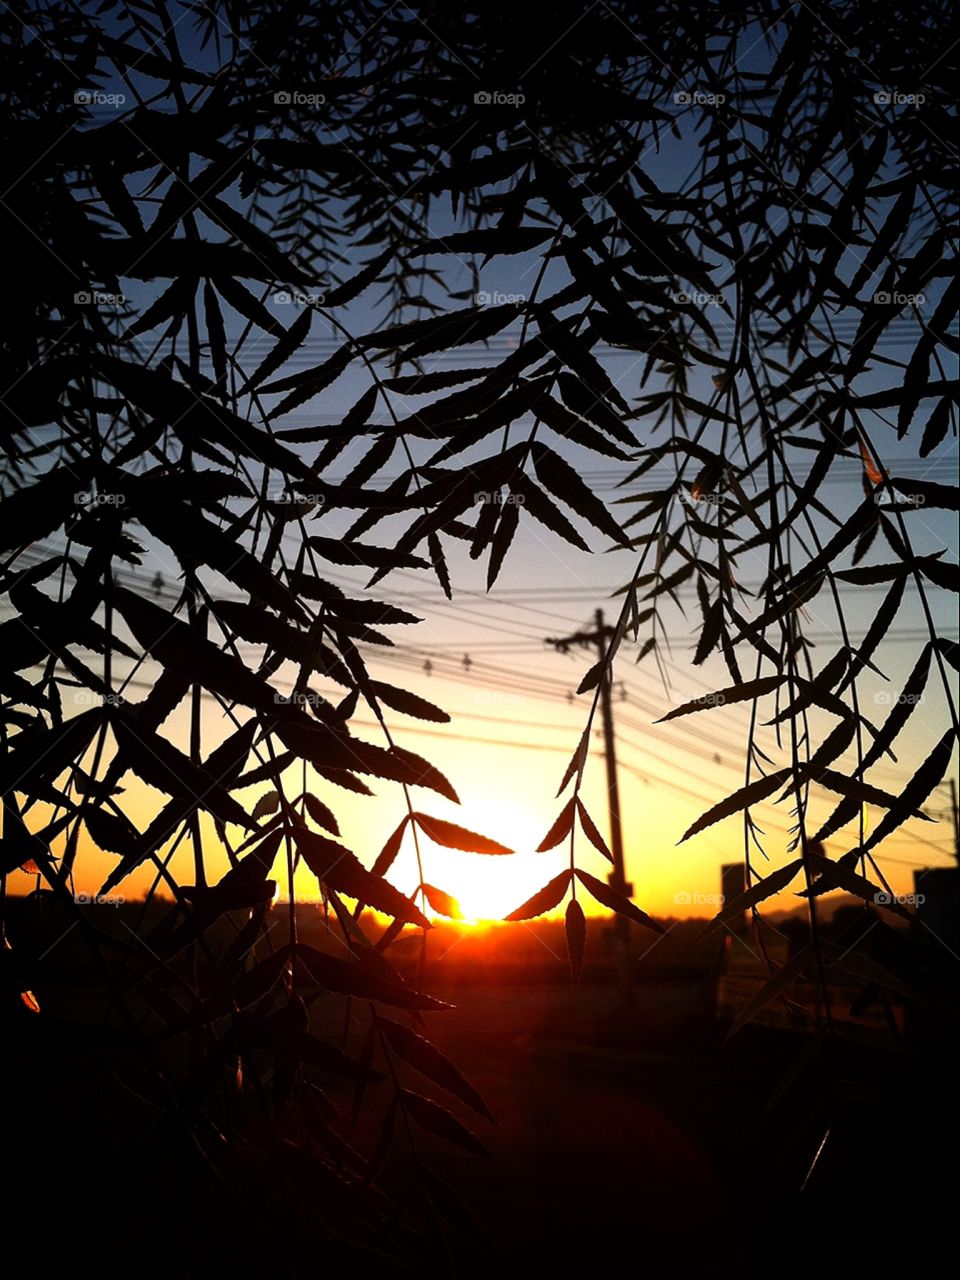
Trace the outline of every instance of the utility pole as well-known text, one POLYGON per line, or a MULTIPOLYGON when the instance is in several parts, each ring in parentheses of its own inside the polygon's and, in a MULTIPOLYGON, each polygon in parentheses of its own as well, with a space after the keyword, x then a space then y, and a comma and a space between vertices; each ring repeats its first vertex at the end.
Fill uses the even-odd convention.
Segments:
MULTIPOLYGON (((613 869, 608 876, 608 882, 620 895, 630 898, 634 888, 626 879, 624 859, 611 691, 612 679, 609 669, 600 684, 600 696, 604 741, 604 747, 613 869)), ((622 1006, 625 1012, 633 1009, 634 968, 629 920, 618 913, 614 914, 614 936, 622 1006)), ((605 623, 603 611, 598 609, 595 615, 595 626, 593 632, 579 632, 561 639, 547 638, 560 652, 567 652, 572 646, 595 647, 602 662, 615 629, 605 623)))
POLYGON ((949 781, 949 787, 950 791, 954 841, 954 856, 960 864, 960 809, 958 809, 958 792, 956 779, 951 777, 949 781))

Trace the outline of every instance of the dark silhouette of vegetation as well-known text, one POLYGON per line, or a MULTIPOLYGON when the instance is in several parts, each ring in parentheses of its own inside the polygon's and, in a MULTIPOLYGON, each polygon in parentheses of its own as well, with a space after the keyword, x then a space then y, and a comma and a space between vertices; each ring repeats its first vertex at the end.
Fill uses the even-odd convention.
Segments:
MULTIPOLYGON (((49 1042, 108 1081, 139 1138, 122 1176, 164 1190, 153 1231, 184 1220, 209 1239, 188 1267, 169 1242, 157 1246, 165 1274, 264 1262, 307 1275, 318 1246, 345 1260, 375 1250, 403 1268, 475 1231, 461 1198, 422 1160, 399 1199, 378 1188, 395 1132, 482 1150, 488 1107, 461 1071, 432 1045, 422 1015, 443 1005, 400 974, 387 953, 402 930, 452 909, 443 888, 423 883, 407 898, 385 878, 406 839, 499 857, 510 849, 430 813, 429 793, 456 800, 455 780, 405 746, 397 715, 446 722, 442 708, 371 676, 361 647, 416 619, 389 600, 392 570, 430 569, 451 597, 450 547, 485 559, 492 588, 524 521, 579 550, 619 547, 635 554, 611 645, 582 681, 586 726, 559 784, 560 811, 541 848, 569 840, 570 866, 511 916, 532 919, 565 901, 572 967, 583 964, 585 896, 655 932, 661 924, 577 864, 582 842, 611 856, 580 795, 600 691, 619 655, 659 663, 679 587, 696 587, 695 665, 721 655, 727 686, 663 714, 668 719, 743 702, 753 707, 740 788, 711 802, 682 838, 740 814, 749 888, 713 924, 752 913, 787 885, 806 891, 810 926, 787 971, 773 971, 758 1008, 804 971, 826 996, 831 965, 901 991, 897 975, 819 933, 818 898, 840 888, 872 906, 889 887, 874 854, 941 784, 956 746, 955 641, 936 630, 931 594, 957 590, 957 568, 915 534, 921 513, 958 506, 954 487, 897 473, 886 457, 893 439, 934 460, 956 433, 955 335, 955 55, 942 3, 558 4, 506 4, 63 1, 2 11, 5 304, 0 316, 5 499, 0 510, 3 873, 34 868, 50 932, 4 930, 6 1023, 32 1047, 49 1042), (905 688, 882 718, 857 693, 910 589, 927 631, 905 688), (100 890, 110 896, 145 864, 156 876, 136 931, 108 927, 73 891, 90 845, 117 859, 100 890), (339 839, 337 789, 366 794, 371 779, 397 784, 399 825, 375 859, 339 839), (314 875, 339 952, 304 943, 293 904, 282 930, 267 915, 301 864, 314 875), (868 777, 908 728, 926 742, 924 762, 898 794, 868 777), (752 807, 776 797, 791 815, 791 860, 771 869, 752 807), (607 506, 582 479, 576 460, 594 455, 623 467, 624 505, 607 506), (834 466, 861 460, 863 499, 838 513, 822 494, 834 466), (850 592, 883 583, 884 598, 862 641, 851 639, 850 592), (324 577, 329 565, 365 567, 384 599, 352 598, 324 577), (130 774, 164 798, 144 830, 124 805, 130 774), (512 261, 536 262, 523 297, 480 290, 512 261), (84 1002, 77 1021, 49 1014, 45 992, 68 987, 84 1002), (601 356, 608 347, 638 354, 630 387, 613 379, 601 356), (917 327, 902 360, 883 341, 906 307, 917 327), (811 788, 834 792, 837 808, 822 825, 807 819, 811 788), (176 1194, 183 1168, 207 1188, 203 1213, 176 1194), (372 710, 383 731, 377 744, 350 730, 357 708, 372 710), (782 756, 771 760, 753 739, 761 722, 776 724, 782 756), (193 882, 180 883, 167 864, 175 847, 192 850, 193 882), (827 650, 806 638, 810 610, 837 632, 827 650), (140 568, 158 545, 177 567, 165 579, 140 568), (354 385, 354 404, 332 422, 324 397, 354 385), (858 821, 846 852, 829 857, 822 842, 858 821), (371 1105, 377 1120, 362 1151, 352 1127, 371 1105), (42 951, 64 929, 84 955, 42 951), (353 1117, 328 1096, 346 1080, 353 1091, 353 1117), (740 587, 741 567, 763 563, 759 589, 740 587), (180 709, 190 741, 174 746, 168 721, 180 709), (645 489, 651 468, 667 463, 672 482, 645 489), (231 729, 210 741, 209 704, 231 729), (230 869, 210 882, 213 845, 230 869), (297 298, 278 320, 277 292, 297 298), (885 810, 868 832, 864 805, 885 810), (317 424, 290 426, 301 407, 317 424)), ((143 1217, 92 1254, 119 1258, 143 1217)))

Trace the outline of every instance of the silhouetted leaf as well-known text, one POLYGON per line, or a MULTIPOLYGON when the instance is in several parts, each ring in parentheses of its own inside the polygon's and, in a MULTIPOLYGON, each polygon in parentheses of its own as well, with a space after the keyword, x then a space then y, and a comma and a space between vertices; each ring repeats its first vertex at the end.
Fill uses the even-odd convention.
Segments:
POLYGON ((784 769, 757 779, 741 788, 707 811, 689 827, 681 838, 681 843, 689 838, 720 820, 759 802, 771 794, 789 780, 791 776, 790 770, 784 769))
POLYGON ((663 928, 654 920, 618 891, 578 867, 575 874, 596 900, 612 911, 658 933, 664 933, 663 928))
POLYGON ((573 826, 575 797, 572 798, 566 803, 550 829, 537 848, 536 852, 545 852, 554 847, 569 834, 573 826))
POLYGON ((778 689, 783 684, 783 677, 778 675, 764 677, 712 693, 707 693, 672 710, 655 723, 661 723, 693 712, 736 703, 741 701, 758 699, 778 689))
POLYGON ((557 876, 519 907, 503 918, 507 921, 513 921, 530 919, 543 914, 557 906, 563 898, 571 881, 572 875, 571 870, 565 870, 557 876))
POLYGON ((565 916, 565 934, 572 977, 575 982, 579 982, 582 971, 586 933, 586 922, 582 908, 576 898, 571 898, 568 904, 565 916))
POLYGON ((796 859, 753 884, 745 892, 730 900, 724 902, 722 909, 713 919, 703 932, 708 933, 728 920, 740 917, 754 906, 786 888, 803 868, 803 859, 796 859))
POLYGON ((484 836, 450 822, 414 812, 411 816, 421 830, 437 843, 446 847, 483 855, 505 855, 514 853, 512 849, 484 836))
POLYGON ((441 915, 453 919, 462 919, 463 915, 458 902, 454 897, 442 890, 425 882, 422 887, 427 900, 432 909, 441 915))
POLYGON ((597 850, 609 861, 613 864, 614 858, 602 836, 579 797, 576 802, 578 815, 585 834, 597 850))
POLYGON ((298 826, 295 830, 295 840, 298 852, 319 881, 354 899, 395 918, 430 928, 429 923, 419 908, 379 875, 366 870, 350 850, 327 837, 298 826))
POLYGON ((378 681, 372 681, 370 686, 380 700, 393 709, 411 717, 437 723, 449 723, 450 715, 425 699, 395 686, 378 681))
POLYGON ((453 1114, 433 1100, 405 1089, 399 1089, 398 1096, 411 1118, 426 1131, 467 1150, 479 1154, 487 1154, 486 1148, 453 1114))
POLYGON ((422 1036, 380 1014, 377 1021, 390 1046, 398 1056, 422 1074, 487 1119, 493 1118, 482 1098, 457 1069, 438 1049, 422 1036))

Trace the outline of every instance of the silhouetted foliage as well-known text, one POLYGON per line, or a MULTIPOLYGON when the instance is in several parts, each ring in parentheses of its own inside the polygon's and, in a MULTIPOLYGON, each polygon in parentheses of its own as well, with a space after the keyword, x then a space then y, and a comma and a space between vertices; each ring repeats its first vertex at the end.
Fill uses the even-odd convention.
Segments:
MULTIPOLYGON (((85 1041, 138 1096, 157 1097, 228 1192, 254 1202, 248 1255, 300 1266, 316 1240, 383 1250, 400 1266, 472 1226, 462 1203, 429 1168, 401 1204, 375 1190, 395 1132, 421 1130, 478 1151, 487 1108, 466 1077, 425 1038, 422 1013, 442 1006, 403 979, 385 954, 402 929, 456 909, 445 889, 425 883, 408 899, 384 878, 406 839, 498 856, 510 849, 422 810, 413 788, 455 800, 454 779, 395 740, 395 714, 444 723, 443 709, 369 674, 362 647, 417 619, 389 601, 392 570, 428 568, 451 596, 450 546, 486 560, 492 587, 523 522, 579 549, 619 546, 637 555, 610 646, 579 687, 591 697, 587 726, 560 783, 565 802, 541 849, 569 840, 570 867, 511 915, 529 919, 564 902, 572 972, 581 972, 586 924, 576 889, 649 929, 660 925, 577 863, 578 838, 611 857, 580 795, 601 687, 624 644, 660 662, 666 610, 695 587, 694 664, 721 654, 729 684, 665 718, 752 703, 742 787, 711 805, 683 838, 739 813, 750 884, 716 921, 750 910, 796 879, 808 892, 811 940, 770 982, 757 1008, 805 969, 824 975, 817 896, 838 886, 870 903, 888 886, 873 856, 881 841, 921 808, 948 769, 958 729, 949 675, 957 647, 934 629, 929 593, 957 589, 956 568, 935 551, 916 551, 911 523, 923 509, 958 506, 953 487, 891 474, 885 455, 890 432, 928 458, 956 434, 955 309, 954 51, 944 45, 946 6, 938 3, 571 4, 523 5, 226 3, 82 2, 29 4, 2 14, 5 306, 0 312, 6 497, 2 509, 3 872, 30 865, 64 928, 78 928, 90 960, 72 971, 8 942, 3 958, 18 1025, 43 1017, 46 987, 84 982, 101 1013, 85 1041), (108 895, 145 863, 156 871, 143 937, 104 931, 72 890, 88 842, 118 859, 101 887, 108 895), (911 584, 930 632, 902 695, 877 724, 857 693, 911 584), (337 788, 365 795, 369 779, 397 783, 405 814, 379 855, 341 843, 337 788), (329 956, 268 921, 268 904, 301 862, 315 876, 341 949, 329 956), (939 684, 950 716, 911 783, 895 795, 867 780, 939 684), (770 870, 751 807, 776 795, 792 814, 791 862, 770 870), (383 1109, 371 1150, 361 1152, 323 1087, 328 1079, 353 1081, 356 1108, 383 1109), (520 254, 538 267, 525 297, 484 295, 479 270, 520 254), (862 462, 863 502, 841 515, 822 496, 833 467, 852 457, 862 462), (626 496, 610 509, 579 475, 577 456, 621 463, 626 496), (848 638, 848 591, 882 582, 887 595, 862 643, 848 638), (130 773, 164 797, 145 831, 125 809, 123 781, 130 773), (325 578, 329 565, 365 567, 384 599, 352 598, 325 578), (907 306, 920 334, 904 360, 880 353, 885 332, 907 306), (636 352, 639 397, 603 365, 606 347, 636 352), (357 383, 356 401, 336 422, 320 417, 325 395, 344 377, 357 383), (830 611, 838 638, 826 651, 806 638, 807 611, 830 611), (837 795, 834 815, 814 833, 805 818, 812 786, 837 795), (346 1007, 342 1040, 318 1026, 316 1007, 333 999, 346 1007), (193 851, 194 883, 179 883, 166 864, 179 843, 193 851), (761 720, 776 724, 783 758, 772 761, 753 740, 761 720), (173 555, 176 583, 141 568, 156 545, 173 555), (834 860, 819 843, 860 817, 849 850, 834 860), (383 746, 350 730, 358 707, 375 713, 383 746), (230 732, 211 743, 203 702, 215 704, 230 732), (190 741, 178 748, 163 727, 184 708, 190 741), (738 586, 738 567, 763 561, 759 589, 738 586), (214 843, 231 864, 218 883, 207 882, 214 843), (646 475, 666 462, 673 481, 645 490, 646 475), (887 810, 872 832, 862 825, 865 802, 887 810), (278 320, 277 292, 300 300, 278 320), (317 423, 289 425, 302 407, 317 423)), ((856 948, 834 960, 856 971, 856 948)))

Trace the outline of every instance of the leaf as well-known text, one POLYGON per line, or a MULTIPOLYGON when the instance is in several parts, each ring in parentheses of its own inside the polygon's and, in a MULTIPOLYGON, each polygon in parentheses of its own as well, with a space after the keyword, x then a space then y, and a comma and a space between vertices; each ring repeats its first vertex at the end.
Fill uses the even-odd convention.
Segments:
POLYGON ((183 317, 190 306, 196 289, 196 282, 183 278, 174 281, 163 294, 144 310, 126 330, 126 337, 130 338, 147 331, 164 321, 177 316, 183 317))
POLYGON ((280 797, 279 793, 275 791, 264 793, 257 802, 251 815, 254 821, 257 821, 264 817, 277 811, 280 806, 280 797))
POLYGON ((266 380, 271 374, 284 365, 291 356, 302 346, 309 334, 314 310, 307 306, 289 328, 278 340, 268 354, 241 388, 239 394, 247 394, 266 380))
POLYGON ((578 797, 576 802, 578 815, 585 834, 594 846, 609 862, 614 863, 614 858, 602 836, 585 807, 578 797))
POLYGON ((589 552, 590 548, 565 515, 556 508, 543 491, 538 488, 524 473, 517 471, 510 481, 511 491, 523 499, 523 507, 528 514, 581 551, 589 552))
POLYGON ((511 855, 514 850, 484 836, 453 823, 414 812, 411 816, 422 831, 438 844, 450 848, 483 855, 511 855))
POLYGON ((419 1174, 434 1210, 465 1236, 474 1241, 484 1241, 484 1234, 464 1201, 429 1167, 421 1163, 419 1167, 419 1174))
POLYGON ((329 562, 343 565, 393 569, 428 568, 428 562, 421 557, 389 548, 382 548, 358 542, 317 536, 312 536, 307 539, 309 545, 320 552, 329 562))
POLYGON ((778 689, 783 684, 783 676, 778 675, 761 678, 700 696, 672 710, 654 723, 662 723, 695 712, 762 697, 778 689))
POLYGON ((559 844, 572 829, 574 815, 575 797, 571 797, 563 808, 546 835, 538 846, 536 852, 545 852, 559 844))
POLYGON ((943 779, 949 767, 955 739, 955 732, 951 727, 944 734, 927 758, 902 790, 897 800, 897 804, 886 813, 863 846, 863 853, 875 847, 920 808, 943 779))
POLYGON ((312 1034, 275 1015, 269 1017, 246 1011, 234 1015, 234 1027, 242 1044, 267 1048, 275 1054, 285 1056, 308 1065, 317 1067, 331 1074, 354 1079, 369 1077, 371 1073, 363 1066, 312 1034))
POLYGON ((309 976, 325 990, 338 994, 369 1000, 409 1010, 444 1011, 453 1006, 406 986, 400 981, 390 981, 362 967, 358 963, 344 961, 301 942, 296 946, 296 954, 309 976))
POLYGON ((113 598, 117 608, 141 647, 163 666, 177 670, 189 669, 193 678, 210 690, 276 718, 281 711, 286 716, 293 714, 293 709, 278 702, 272 688, 231 654, 223 651, 189 625, 163 609, 123 588, 114 587, 113 598))
POLYGON ((311 793, 304 793, 303 802, 309 815, 317 824, 336 835, 340 835, 338 821, 330 808, 316 796, 311 793))
POLYGON ((576 871, 577 877, 595 899, 612 911, 623 916, 636 923, 659 933, 664 933, 663 928, 629 899, 607 884, 579 868, 576 871))
POLYGON ((398 1099, 394 1097, 384 1117, 365 1175, 365 1186, 374 1181, 383 1166, 393 1141, 396 1117, 398 1109, 398 1099))
POLYGON ((425 699, 396 686, 378 681, 370 681, 370 687, 380 700, 393 709, 411 717, 436 723, 448 723, 451 718, 449 714, 425 699))
POLYGON ((39 1015, 41 1011, 39 1003, 33 993, 27 989, 19 993, 21 1000, 28 1010, 39 1015))
POLYGON ((407 813, 389 838, 375 861, 372 871, 374 875, 384 875, 393 863, 400 849, 404 833, 411 816, 407 813))
POLYGON ((566 766, 563 777, 556 793, 557 797, 561 795, 575 775, 583 769, 589 748, 590 725, 584 729, 578 744, 566 766))
POLYGON ((932 411, 925 425, 919 449, 919 456, 925 458, 937 448, 946 437, 950 422, 951 401, 945 397, 939 401, 932 411))
MULTIPOLYGON (((889 808, 900 802, 898 797, 873 785, 828 768, 821 768, 816 770, 810 769, 809 774, 811 780, 841 795, 856 800, 858 807, 865 804, 889 808)), ((922 811, 916 810, 912 816, 921 820, 931 821, 922 811)))
POLYGON ((65 767, 82 756, 103 718, 101 708, 95 708, 59 725, 39 731, 29 730, 22 732, 11 741, 0 766, 0 796, 10 791, 27 791, 36 787, 39 781, 56 777, 65 767))
POLYGON ((116 815, 98 807, 92 807, 84 811, 85 824, 95 844, 102 850, 129 857, 136 846, 140 834, 126 817, 116 815))
POLYGON ((432 909, 441 915, 453 919, 463 919, 463 915, 458 902, 453 896, 434 886, 424 883, 422 889, 432 909))
POLYGON ((606 506, 588 489, 574 469, 558 455, 545 445, 534 441, 530 451, 537 477, 547 490, 559 498, 596 528, 621 546, 629 547, 629 540, 609 513, 606 506))
POLYGON ((727 1041, 750 1021, 769 1003, 792 985, 800 976, 813 957, 813 948, 804 946, 798 953, 782 964, 740 1011, 726 1036, 727 1041))
POLYGON ((298 826, 294 834, 297 848, 304 861, 320 882, 387 915, 428 928, 429 922, 416 905, 381 877, 367 870, 350 850, 327 837, 298 826))
POLYGON ((217 285, 218 291, 231 307, 259 328, 281 338, 286 334, 283 327, 260 299, 256 298, 252 293, 235 278, 228 276, 218 278, 217 285))
POLYGON ((576 898, 571 898, 568 904, 565 916, 565 933, 571 972, 574 982, 579 982, 582 971, 586 933, 586 922, 582 908, 576 898))
POLYGON ((121 710, 115 709, 110 718, 120 761, 125 767, 131 769, 145 782, 168 794, 182 797, 205 807, 223 820, 250 828, 254 825, 246 812, 205 769, 197 765, 165 739, 147 729, 121 710))
POLYGON ((910 915, 903 906, 895 901, 886 901, 888 895, 878 886, 843 862, 838 862, 812 852, 808 855, 812 866, 821 873, 821 878, 814 882, 809 891, 805 891, 800 895, 807 898, 812 894, 816 896, 822 891, 824 879, 833 888, 840 889, 862 899, 869 904, 884 905, 889 910, 908 920, 910 915))
POLYGON ((471 1131, 464 1126, 452 1113, 431 1099, 405 1089, 399 1089, 398 1096, 411 1118, 425 1130, 434 1135, 477 1154, 488 1154, 487 1150, 471 1131))
POLYGON ((858 436, 860 451, 866 478, 873 485, 881 485, 886 479, 886 474, 878 468, 864 439, 858 436))
POLYGON ((542 915, 557 906, 563 898, 571 881, 572 873, 568 868, 551 880, 541 889, 519 907, 504 917, 504 920, 509 922, 529 919, 542 915))
POLYGON ((787 782, 792 774, 788 768, 757 779, 741 788, 710 809, 694 822, 683 835, 678 843, 682 842, 720 820, 761 801, 787 782))
POLYGON ((475 1088, 468 1083, 451 1061, 426 1039, 408 1028, 382 1015, 377 1016, 377 1025, 384 1034, 391 1048, 407 1063, 433 1082, 489 1120, 494 1119, 482 1098, 475 1088))
POLYGON ((803 858, 793 861, 754 884, 742 894, 729 901, 725 901, 721 910, 713 919, 702 933, 706 935, 729 919, 739 916, 760 902, 777 893, 788 885, 803 868, 803 858))
POLYGON ((602 658, 591 666, 580 682, 576 691, 578 695, 589 691, 597 687, 608 664, 606 658, 602 658))
POLYGON ((351 301, 378 278, 384 266, 395 257, 394 246, 390 246, 361 268, 353 277, 325 293, 323 305, 324 309, 341 306, 351 301))
MULTIPOLYGON (((495 583, 503 564, 507 552, 513 540, 519 525, 520 511, 518 502, 509 502, 504 504, 499 516, 493 536, 487 576, 487 590, 489 591, 495 583)), ((510 497, 518 496, 511 490, 510 497)))

